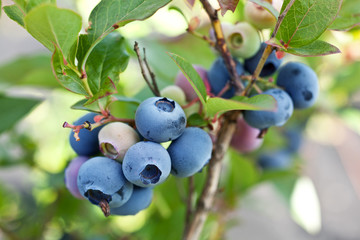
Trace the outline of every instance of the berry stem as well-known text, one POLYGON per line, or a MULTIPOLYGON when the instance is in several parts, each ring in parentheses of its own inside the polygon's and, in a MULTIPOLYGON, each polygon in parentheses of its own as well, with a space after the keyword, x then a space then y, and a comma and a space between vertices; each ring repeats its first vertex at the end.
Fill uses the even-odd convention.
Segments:
MULTIPOLYGON (((63 123, 63 128, 70 128, 72 129, 74 133, 74 139, 75 137, 76 141, 80 141, 79 134, 80 130, 82 129, 86 129, 90 131, 107 123, 112 122, 121 122, 128 123, 131 125, 135 125, 135 120, 133 119, 128 119, 118 118, 111 115, 104 115, 104 116, 101 120, 94 123, 91 123, 87 121, 80 125, 73 125, 66 122, 63 123)), ((98 115, 96 116, 101 116, 102 118, 102 115, 98 115)))
POLYGON ((210 46, 215 47, 216 44, 208 37, 197 32, 188 28, 189 29, 186 29, 187 32, 198 38, 206 41, 210 46))
POLYGON ((243 96, 247 96, 252 88, 254 84, 258 78, 265 63, 267 59, 271 53, 274 49, 271 45, 267 45, 259 62, 251 78, 251 80, 247 86, 244 90, 241 95, 243 96))

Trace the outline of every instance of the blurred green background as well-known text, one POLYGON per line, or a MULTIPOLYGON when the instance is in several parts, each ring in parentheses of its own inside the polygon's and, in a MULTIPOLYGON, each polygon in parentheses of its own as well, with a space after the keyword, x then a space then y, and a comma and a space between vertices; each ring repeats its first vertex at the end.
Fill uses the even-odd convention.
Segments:
MULTIPOLYGON (((318 73, 321 90, 320 97, 315 107, 307 110, 297 110, 285 127, 270 129, 261 148, 250 154, 239 154, 231 149, 226 157, 220 188, 213 211, 210 215, 201 239, 360 239, 358 224, 360 217, 360 165, 359 161, 360 145, 360 32, 358 27, 348 32, 327 32, 321 37, 340 48, 342 53, 331 56, 304 58, 286 56, 285 61, 301 61, 310 65, 318 73), (293 167, 289 170, 264 172, 256 166, 256 158, 261 152, 271 149, 280 149, 287 143, 283 132, 294 127, 301 127, 304 142, 298 153, 293 155, 293 167)), ((135 216, 105 218, 99 208, 86 201, 74 198, 65 188, 63 171, 75 154, 68 143, 69 130, 61 128, 64 121, 72 122, 86 112, 70 109, 81 97, 64 90, 52 75, 50 64, 51 54, 18 25, 2 13, 0 20, 0 112, 2 123, 0 129, 0 239, 180 239, 184 226, 187 180, 171 177, 163 184, 155 188, 154 199, 149 208, 135 216), (9 105, 3 94, 21 99, 15 104, 9 105)), ((143 99, 151 95, 143 80, 132 49, 135 40, 146 49, 149 62, 156 75, 160 88, 173 83, 178 69, 166 52, 174 52, 191 62, 209 69, 216 55, 207 43, 186 33, 186 21, 178 12, 165 7, 146 21, 130 23, 119 31, 127 38, 129 52, 132 56, 128 68, 120 75, 119 94, 143 99)), ((58 5, 72 9, 82 15, 85 28, 87 16, 98 1, 92 0, 58 1, 58 5)), ((206 16, 197 3, 192 12, 179 0, 172 3, 182 8, 186 17, 200 16, 201 22, 200 32, 207 35, 210 26, 206 16)), ((227 13, 221 21, 235 22, 243 20, 242 8, 244 4, 241 0, 235 13, 227 13)), ((133 107, 117 105, 119 114, 130 116, 134 114, 133 107)), ((206 175, 204 171, 196 175, 195 180, 198 195, 206 175)), ((269 32, 263 31, 263 39, 267 39, 269 32)), ((7 6, 13 2, 8 0, 2 4, 7 6)))

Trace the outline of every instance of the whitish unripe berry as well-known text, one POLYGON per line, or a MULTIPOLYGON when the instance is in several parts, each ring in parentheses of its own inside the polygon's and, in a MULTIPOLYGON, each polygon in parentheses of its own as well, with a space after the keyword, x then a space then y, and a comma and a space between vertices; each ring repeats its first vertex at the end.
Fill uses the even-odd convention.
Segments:
POLYGON ((130 147, 140 140, 138 133, 134 129, 128 125, 124 123, 120 122, 112 122, 103 127, 100 131, 98 136, 99 140, 100 149, 103 154, 108 157, 112 159, 121 160, 123 159, 125 154, 129 147, 130 147))

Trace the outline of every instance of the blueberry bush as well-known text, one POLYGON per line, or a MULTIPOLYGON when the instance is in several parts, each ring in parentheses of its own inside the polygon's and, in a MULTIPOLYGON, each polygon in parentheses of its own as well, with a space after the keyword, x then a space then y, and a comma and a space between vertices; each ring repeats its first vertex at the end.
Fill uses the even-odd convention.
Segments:
POLYGON ((314 116, 331 112, 337 113, 353 128, 359 131, 349 119, 359 119, 359 109, 346 103, 358 94, 359 81, 351 79, 359 74, 359 56, 351 52, 352 40, 345 44, 335 37, 342 34, 359 42, 360 4, 355 0, 308 0, 304 1, 238 0, 102 0, 93 5, 85 1, 27 0, 16 0, 10 3, 0 1, 3 10, 2 19, 8 18, 14 21, 47 49, 47 53, 34 54, 3 63, 0 67, 1 102, 0 151, 0 163, 4 171, 21 170, 19 177, 26 183, 23 187, 9 187, 15 176, 9 176, 10 185, 0 183, 0 233, 10 239, 225 239, 227 228, 233 223, 225 217, 236 208, 249 189, 265 182, 284 183, 276 185, 287 201, 297 181, 302 175, 301 167, 303 163, 299 153, 304 132, 310 119, 314 116), (346 75, 339 68, 345 68, 354 75, 346 75), (332 82, 325 82, 331 76, 332 82))

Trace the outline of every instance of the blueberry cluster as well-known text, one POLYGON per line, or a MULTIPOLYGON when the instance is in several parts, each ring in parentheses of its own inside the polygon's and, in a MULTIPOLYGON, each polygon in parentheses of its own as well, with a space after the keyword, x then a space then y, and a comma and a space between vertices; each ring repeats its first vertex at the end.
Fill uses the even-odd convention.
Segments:
MULTIPOLYGON (((276 84, 272 83, 265 85, 262 94, 267 94, 272 96, 277 102, 277 107, 275 111, 243 111, 243 115, 238 118, 236 131, 231 142, 232 147, 241 153, 251 152, 261 146, 263 140, 258 138, 263 131, 272 126, 283 126, 293 114, 294 109, 302 109, 310 107, 314 104, 318 96, 319 89, 317 76, 313 70, 308 66, 299 62, 288 62, 282 66, 282 60, 277 57, 275 49, 273 50, 267 59, 260 74, 260 78, 268 78, 277 73, 276 84)), ((236 70, 238 75, 244 76, 253 74, 263 54, 267 45, 265 42, 261 42, 258 30, 255 28, 262 29, 268 27, 262 26, 252 23, 256 28, 245 22, 234 24, 222 23, 224 38, 231 53, 236 66, 236 70)), ((236 90, 230 79, 230 74, 222 57, 217 57, 208 70, 200 66, 194 65, 195 69, 203 81, 205 85, 208 95, 229 99, 235 96, 236 90)), ((191 85, 182 72, 180 72, 175 79, 175 85, 163 89, 162 92, 167 95, 177 97, 182 104, 187 106, 185 110, 187 116, 200 111, 200 103, 196 102, 197 96, 191 85)), ((211 29, 210 36, 211 40, 215 40, 214 32, 211 29)), ((245 80, 245 87, 248 83, 245 80)), ((248 7, 252 7, 251 3, 248 7)), ((264 19, 268 17, 264 15, 264 19)))
MULTIPOLYGON (((79 132, 80 141, 76 141, 72 133, 70 136, 70 144, 79 156, 72 160, 65 171, 65 182, 68 189, 75 197, 88 199, 91 203, 99 206, 106 216, 111 215, 133 215, 148 207, 152 201, 153 187, 162 183, 172 174, 177 177, 189 177, 200 171, 207 163, 211 157, 212 149, 212 140, 206 131, 196 127, 186 127, 187 119, 183 110, 177 102, 169 98, 163 97, 152 97, 143 101, 136 110, 135 117, 136 130, 127 124, 120 122, 112 122, 91 131, 84 130, 79 132), (172 141, 166 150, 162 143, 172 141)), ((81 124, 85 122, 94 123, 95 113, 88 113, 74 123, 81 124)))

